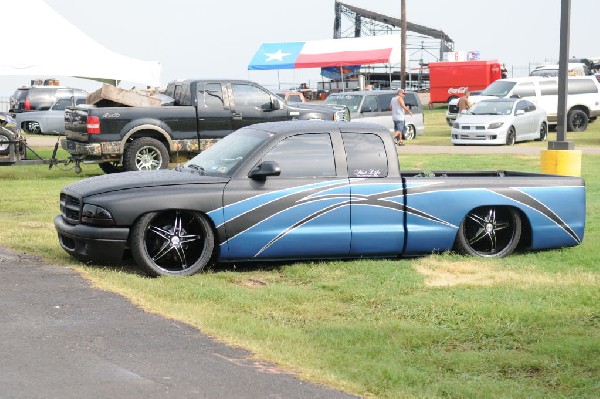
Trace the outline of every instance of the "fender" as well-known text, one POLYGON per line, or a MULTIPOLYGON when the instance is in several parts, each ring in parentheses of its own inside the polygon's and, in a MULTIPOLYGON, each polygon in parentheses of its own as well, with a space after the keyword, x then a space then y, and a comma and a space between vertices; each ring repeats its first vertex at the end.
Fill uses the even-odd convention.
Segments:
POLYGON ((121 141, 120 145, 121 154, 123 154, 125 149, 125 144, 129 139, 132 136, 136 133, 143 130, 151 130, 158 133, 163 136, 168 143, 169 151, 173 151, 174 146, 173 141, 169 133, 164 129, 159 126, 152 124, 141 124, 130 129, 123 137, 121 141))

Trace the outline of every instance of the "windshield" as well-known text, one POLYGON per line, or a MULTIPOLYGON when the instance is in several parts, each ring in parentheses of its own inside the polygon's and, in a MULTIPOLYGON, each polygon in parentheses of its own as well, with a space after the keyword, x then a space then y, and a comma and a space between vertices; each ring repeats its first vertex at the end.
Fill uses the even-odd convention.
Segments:
POLYGON ((530 76, 554 77, 558 76, 559 72, 558 69, 535 69, 537 70, 533 70, 530 74, 530 76))
POLYGON ((324 103, 326 105, 342 105, 347 107, 350 111, 355 113, 358 112, 359 107, 362 100, 363 95, 358 95, 347 93, 340 93, 338 94, 332 94, 328 96, 324 103))
POLYGON ((196 171, 203 175, 220 176, 231 176, 243 161, 249 157, 262 143, 272 136, 272 134, 264 131, 251 129, 242 129, 230 134, 199 154, 182 166, 185 168, 196 171))
POLYGON ((507 81, 503 80, 497 80, 491 84, 484 90, 481 93, 481 95, 487 96, 506 97, 510 91, 516 84, 516 82, 507 81))
POLYGON ((468 113, 475 115, 507 115, 511 114, 514 102, 510 101, 480 101, 470 109, 468 113))

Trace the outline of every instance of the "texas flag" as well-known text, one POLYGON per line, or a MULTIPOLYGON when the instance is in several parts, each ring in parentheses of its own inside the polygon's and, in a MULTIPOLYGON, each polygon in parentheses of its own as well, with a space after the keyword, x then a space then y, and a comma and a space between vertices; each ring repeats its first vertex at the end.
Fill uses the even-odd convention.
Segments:
POLYGON ((258 49, 248 67, 249 70, 259 70, 334 67, 383 63, 400 63, 400 35, 386 35, 355 38, 334 39, 302 42, 264 43, 258 49))

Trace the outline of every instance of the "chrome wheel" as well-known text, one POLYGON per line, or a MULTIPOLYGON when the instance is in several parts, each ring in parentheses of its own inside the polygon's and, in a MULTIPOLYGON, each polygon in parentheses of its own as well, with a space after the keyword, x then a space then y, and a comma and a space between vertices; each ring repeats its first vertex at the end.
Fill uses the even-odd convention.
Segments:
POLYGON ((134 225, 132 237, 132 254, 137 263, 149 274, 154 276, 169 275, 190 275, 201 271, 208 263, 212 255, 214 247, 214 236, 210 223, 199 213, 177 210, 158 213, 154 212, 142 216, 134 225))
POLYGON ((405 139, 408 140, 413 140, 415 137, 416 139, 416 131, 414 126, 412 125, 407 125, 407 131, 405 134, 405 139))
POLYGON ((146 137, 136 139, 128 145, 125 151, 123 164, 124 163, 125 170, 132 171, 163 169, 167 168, 169 161, 169 156, 166 148, 163 143, 155 139, 146 137))
POLYGON ((517 211, 511 208, 503 207, 484 207, 473 210, 469 213, 462 222, 459 228, 455 247, 459 252, 472 255, 484 257, 503 257, 512 253, 517 246, 521 236, 521 219, 517 211))

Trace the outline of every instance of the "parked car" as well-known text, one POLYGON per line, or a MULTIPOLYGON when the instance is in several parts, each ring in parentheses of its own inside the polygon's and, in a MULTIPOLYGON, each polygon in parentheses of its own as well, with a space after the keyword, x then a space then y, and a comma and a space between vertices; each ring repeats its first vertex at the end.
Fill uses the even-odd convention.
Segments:
POLYGON ((451 135, 451 142, 455 145, 471 144, 476 145, 496 145, 500 144, 513 145, 516 141, 535 140, 547 140, 548 123, 545 111, 537 108, 534 104, 527 100, 512 98, 506 99, 490 99, 480 101, 469 110, 459 115, 453 125, 451 135))
POLYGON ((105 263, 118 261, 129 254, 149 275, 189 275, 199 272, 212 262, 226 262, 342 258, 387 257, 395 258, 451 250, 474 256, 497 258, 507 256, 519 248, 535 250, 578 245, 583 241, 585 225, 585 184, 583 178, 514 171, 401 171, 397 150, 390 132, 379 124, 297 120, 249 125, 230 134, 176 169, 97 176, 71 183, 60 191, 60 213, 53 219, 60 245, 68 253, 81 260, 105 263))
POLYGON ((62 86, 32 86, 28 87, 20 87, 13 94, 10 99, 9 112, 14 114, 27 111, 45 110, 49 110, 58 100, 75 96, 80 97, 86 97, 88 93, 84 90, 62 86))
MULTIPOLYGON (((391 115, 390 103, 397 93, 395 90, 377 90, 373 91, 358 91, 335 93, 328 96, 324 103, 325 105, 338 106, 345 106, 350 112, 350 117, 351 121, 377 123, 393 131, 394 127, 391 115)), ((405 103, 412 111, 413 115, 406 115, 406 123, 408 130, 406 134, 406 139, 411 140, 424 133, 424 117, 422 105, 418 93, 407 91, 405 99, 405 103)))
MULTIPOLYGON (((169 82, 164 94, 172 99, 172 104, 153 107, 141 106, 122 106, 68 107, 65 112, 65 139, 61 140, 61 145, 76 162, 97 163, 105 173, 140 170, 165 169, 170 162, 180 162, 195 155, 234 131, 246 126, 261 122, 287 120, 345 120, 347 115, 342 111, 321 104, 299 103, 287 103, 259 84, 245 80, 215 79, 188 79, 169 82)), ((115 91, 107 85, 107 94, 115 91)))
POLYGON ((25 132, 31 134, 61 134, 65 132, 65 127, 64 116, 66 107, 79 105, 86 103, 86 95, 82 95, 78 93, 73 96, 68 98, 58 98, 56 102, 47 110, 33 111, 17 113, 15 117, 18 126, 25 132))
MULTIPOLYGON (((545 65, 539 66, 530 72, 530 76, 557 77, 559 74, 559 67, 558 63, 553 65, 545 65)), ((593 74, 586 64, 582 63, 573 63, 569 62, 567 68, 567 76, 588 76, 593 74)))
MULTIPOLYGON (((470 100, 475 103, 484 99, 517 97, 529 100, 538 107, 546 111, 549 125, 557 125, 558 95, 558 77, 549 77, 531 76, 518 78, 502 79, 496 81, 483 90, 480 95, 470 100)), ((567 115, 567 130, 579 132, 586 130, 589 122, 593 122, 600 114, 600 82, 593 76, 576 76, 568 78, 567 115)))

